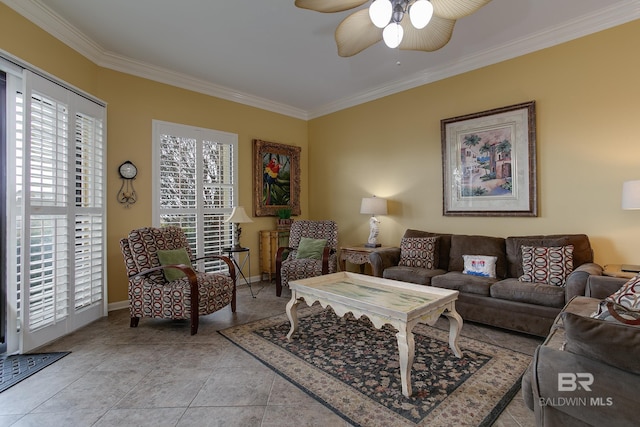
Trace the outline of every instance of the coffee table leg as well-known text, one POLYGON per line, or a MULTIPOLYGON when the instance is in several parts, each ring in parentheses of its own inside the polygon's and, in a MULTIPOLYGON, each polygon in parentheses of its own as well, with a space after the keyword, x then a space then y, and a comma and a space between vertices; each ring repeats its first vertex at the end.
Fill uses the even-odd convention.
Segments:
POLYGON ((454 305, 444 312, 444 314, 448 319, 450 323, 449 342, 450 348, 458 358, 462 357, 462 353, 458 345, 458 337, 463 325, 463 320, 456 310, 454 305))
POLYGON ((297 299, 295 291, 292 291, 292 296, 290 300, 286 306, 286 314, 290 321, 291 325, 290 331, 287 335, 287 339, 291 340, 293 334, 297 331, 298 327, 297 307, 299 303, 298 299, 297 299))
POLYGON ((411 378, 411 370, 415 353, 415 347, 414 336, 410 329, 405 324, 405 327, 400 329, 396 335, 398 344, 402 392, 405 397, 410 397, 412 393, 411 378))

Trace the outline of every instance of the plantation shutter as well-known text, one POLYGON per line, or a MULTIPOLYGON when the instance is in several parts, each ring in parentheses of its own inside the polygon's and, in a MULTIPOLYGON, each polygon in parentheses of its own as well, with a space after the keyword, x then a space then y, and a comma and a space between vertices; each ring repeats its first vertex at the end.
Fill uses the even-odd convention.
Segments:
POLYGON ((17 219, 20 249, 24 254, 17 263, 20 268, 19 285, 23 312, 22 339, 22 351, 27 351, 72 331, 104 315, 106 283, 104 178, 105 150, 105 107, 27 70, 24 102, 24 139, 17 138, 16 195, 24 207, 23 215, 19 214, 17 219))
MULTIPOLYGON (((197 257, 223 253, 223 248, 232 246, 232 225, 224 222, 236 204, 237 196, 237 135, 218 131, 158 121, 153 121, 154 158, 154 210, 154 225, 159 226, 175 225, 182 228, 185 232, 193 250, 197 257)), ((220 261, 210 261, 200 266, 206 271, 219 271, 227 267, 220 261)))

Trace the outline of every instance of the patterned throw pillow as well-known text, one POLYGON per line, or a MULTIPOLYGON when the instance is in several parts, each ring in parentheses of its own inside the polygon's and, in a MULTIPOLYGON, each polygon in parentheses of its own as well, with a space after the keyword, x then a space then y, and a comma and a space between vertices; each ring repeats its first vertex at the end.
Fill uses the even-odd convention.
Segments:
POLYGON ((597 311, 590 316, 601 320, 618 321, 625 324, 634 325, 640 325, 640 275, 636 275, 622 286, 619 290, 614 293, 600 302, 597 311))
POLYGON ((436 258, 438 237, 402 237, 400 246, 401 252, 399 266, 418 267, 428 269, 433 269, 437 268, 437 262, 436 258))
POLYGON ((485 277, 496 278, 496 268, 497 256, 471 255, 463 255, 464 265, 463 274, 485 277))
POLYGON ((545 247, 521 246, 524 273, 518 280, 525 282, 541 283, 563 287, 569 274, 573 271, 573 245, 569 245, 558 247, 545 247))

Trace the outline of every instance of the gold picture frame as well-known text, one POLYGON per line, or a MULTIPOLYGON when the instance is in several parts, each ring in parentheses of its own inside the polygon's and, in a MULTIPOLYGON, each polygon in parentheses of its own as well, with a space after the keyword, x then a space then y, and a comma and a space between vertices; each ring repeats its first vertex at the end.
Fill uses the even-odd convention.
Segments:
POLYGON ((292 215, 301 215, 300 200, 300 147, 254 139, 254 216, 277 216, 277 212, 282 209, 290 209, 292 215))
POLYGON ((537 216, 536 161, 536 124, 535 101, 528 102, 457 117, 441 120, 441 133, 443 172, 443 215, 450 216, 537 216))

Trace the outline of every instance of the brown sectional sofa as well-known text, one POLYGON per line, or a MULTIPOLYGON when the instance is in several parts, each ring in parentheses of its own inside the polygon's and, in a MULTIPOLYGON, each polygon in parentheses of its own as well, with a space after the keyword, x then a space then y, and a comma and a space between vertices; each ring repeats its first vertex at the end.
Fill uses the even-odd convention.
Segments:
POLYGON ((486 236, 438 233, 408 229, 403 237, 438 237, 435 263, 437 268, 429 270, 415 267, 398 266, 400 259, 400 248, 391 248, 374 252, 369 257, 374 276, 457 290, 460 292, 456 307, 463 319, 544 337, 548 334, 555 319, 567 302, 577 295, 584 295, 589 275, 602 275, 602 267, 593 262, 593 253, 588 237, 584 234, 516 236, 506 238, 486 236), (573 245, 573 271, 568 277, 564 287, 545 284, 521 282, 517 279, 523 274, 521 246, 562 246, 573 245), (464 254, 497 256, 496 278, 481 277, 463 274, 463 258, 464 254))
POLYGON ((590 318, 601 300, 617 291, 627 280, 605 276, 590 276, 583 296, 577 296, 568 303, 557 318, 550 333, 542 345, 537 348, 532 362, 522 379, 522 392, 525 403, 535 414, 537 426, 638 426, 637 404, 640 387, 640 327, 626 325, 621 323, 590 318))

